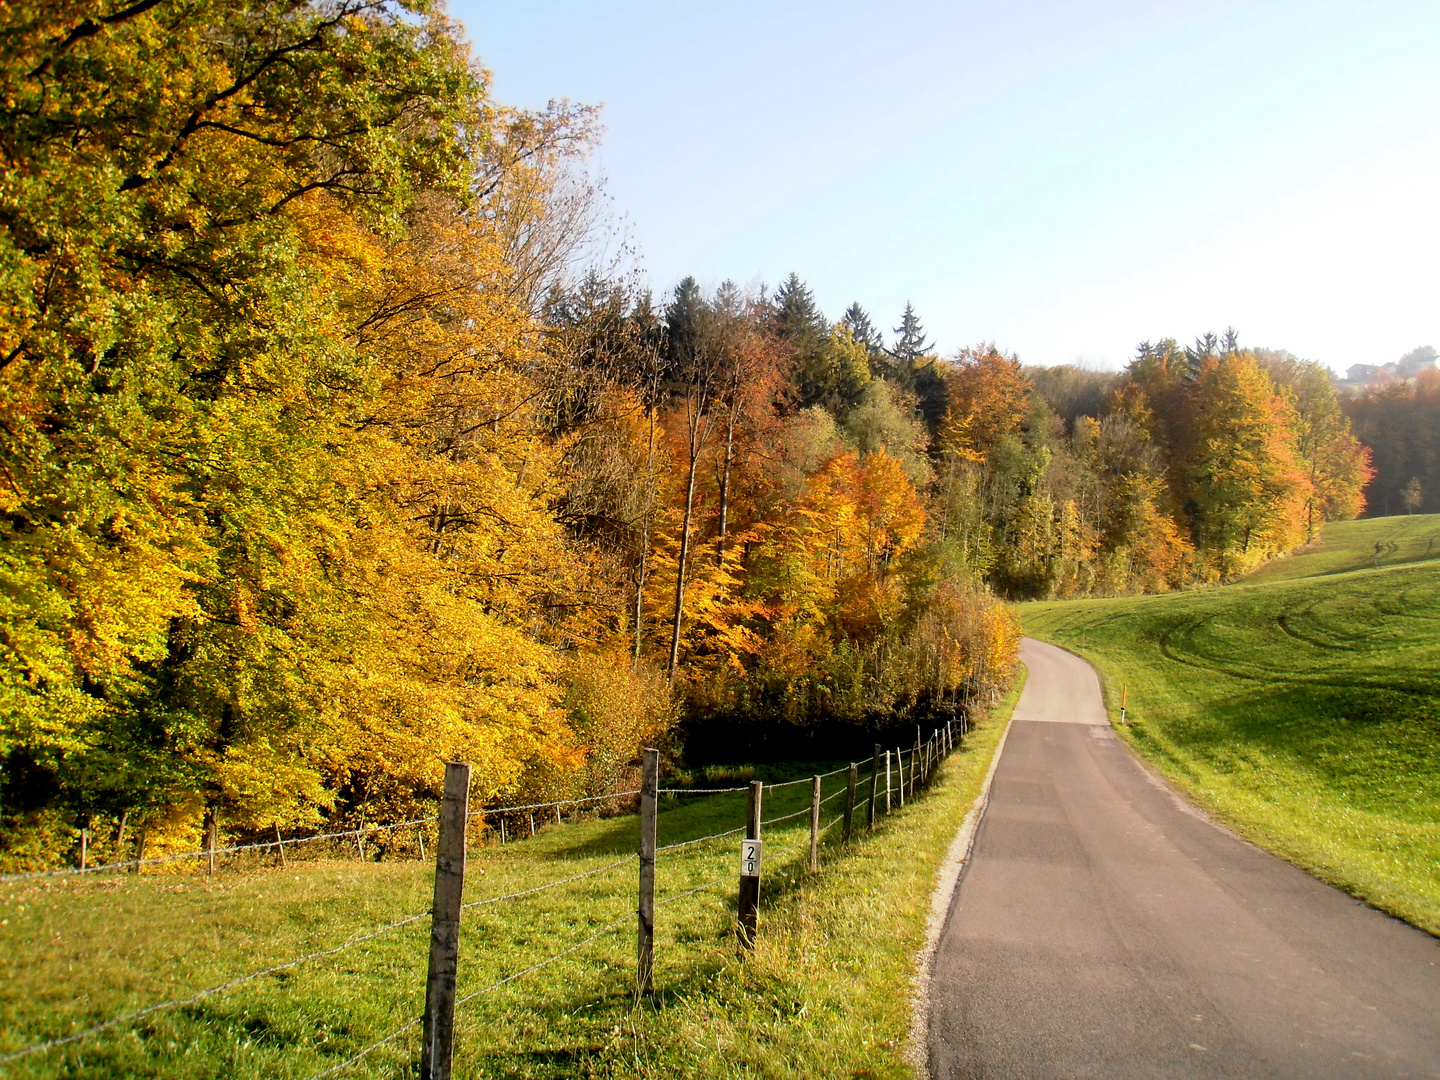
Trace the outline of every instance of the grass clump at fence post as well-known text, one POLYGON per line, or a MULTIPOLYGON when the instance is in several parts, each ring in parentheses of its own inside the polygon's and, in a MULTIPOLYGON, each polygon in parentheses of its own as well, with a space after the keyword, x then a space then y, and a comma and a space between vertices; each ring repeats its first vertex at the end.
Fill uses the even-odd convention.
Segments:
POLYGON ((1120 733, 1171 780, 1243 835, 1371 904, 1440 935, 1440 560, 1440 515, 1425 518, 1373 519, 1328 526, 1323 542, 1256 575, 1250 583, 1169 595, 1022 605, 1020 615, 1028 633, 1079 651, 1100 669, 1112 718, 1118 717, 1120 687, 1129 685, 1128 724, 1120 733))

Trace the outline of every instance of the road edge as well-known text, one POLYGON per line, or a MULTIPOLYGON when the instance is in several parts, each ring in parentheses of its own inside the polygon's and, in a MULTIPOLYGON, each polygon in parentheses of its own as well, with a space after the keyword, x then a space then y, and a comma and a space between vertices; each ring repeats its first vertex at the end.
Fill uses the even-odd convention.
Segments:
POLYGON ((1005 727, 996 745, 980 791, 957 831, 938 870, 927 919, 925 940, 916 957, 915 989, 912 999, 912 1021, 905 1057, 917 1076, 928 1076, 931 1003, 930 988, 934 956, 947 921, 961 873, 970 855, 978 828, 988 804, 992 782, 1002 754, 1019 694, 1017 693, 1005 718, 1005 727))

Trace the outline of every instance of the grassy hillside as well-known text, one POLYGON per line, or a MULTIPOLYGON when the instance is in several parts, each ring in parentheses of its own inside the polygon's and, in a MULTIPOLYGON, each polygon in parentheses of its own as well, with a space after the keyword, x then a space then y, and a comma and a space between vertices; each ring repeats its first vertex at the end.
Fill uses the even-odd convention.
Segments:
MULTIPOLYGON (((551 965, 465 1003, 457 1011, 456 1075, 470 1077, 911 1076, 903 1051, 911 1017, 908 990, 938 864, 977 791, 1015 695, 946 763, 927 793, 880 823, 878 834, 844 849, 831 829, 818 878, 804 872, 809 814, 767 828, 759 945, 743 963, 736 957, 733 924, 739 839, 733 836, 658 855, 657 867, 656 999, 637 1009, 633 997, 636 818, 627 816, 548 827, 532 840, 471 850, 466 901, 513 893, 624 859, 621 865, 571 885, 463 913, 459 994, 462 998, 619 922, 617 928, 551 965)), ((178 998, 310 951, 332 947, 429 906, 432 875, 429 863, 297 862, 285 867, 253 864, 209 878, 193 874, 56 878, 0 883, 0 1056, 157 1002, 178 998)), ((424 918, 369 941, 183 1007, 168 1009, 51 1052, 0 1065, 5 1077, 112 1076, 310 1078, 342 1062, 422 1011, 429 920, 424 918)), ((744 794, 668 799, 661 807, 659 844, 700 838, 744 823, 744 794)), ((394 1077, 418 1062, 418 1025, 336 1075, 343 1078, 394 1077)), ((783 816, 808 805, 808 783, 769 792, 764 817, 783 816)), ((824 806, 824 821, 840 813, 843 796, 824 806)), ((826 797, 843 787, 843 776, 826 781, 826 797)))
POLYGON ((1272 561, 1247 579, 1247 583, 1260 583, 1333 574, 1440 559, 1440 514, 1375 518, 1327 525, 1318 542, 1303 549, 1293 556, 1272 561))
POLYGON ((1024 605, 1020 613, 1027 633, 1068 647, 1091 659, 1101 671, 1112 717, 1118 717, 1121 687, 1128 684, 1131 725, 1123 733, 1136 748, 1196 799, 1245 835, 1358 896, 1435 933, 1440 933, 1440 560, 1440 516, 1364 520, 1330 527, 1321 543, 1234 586, 1160 596, 1024 605))

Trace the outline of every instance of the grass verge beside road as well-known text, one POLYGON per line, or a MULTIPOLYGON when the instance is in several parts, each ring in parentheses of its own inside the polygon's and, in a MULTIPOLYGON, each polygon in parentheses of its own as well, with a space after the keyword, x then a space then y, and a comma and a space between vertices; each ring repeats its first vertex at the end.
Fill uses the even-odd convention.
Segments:
POLYGON ((1181 789, 1244 835, 1345 890, 1424 929, 1440 935, 1440 563, 1427 554, 1440 546, 1440 515, 1331 525, 1322 544, 1238 585, 1161 596, 1027 604, 1019 609, 1026 632, 1084 654, 1100 670, 1112 719, 1118 719, 1121 685, 1129 685, 1129 725, 1121 734, 1181 789))
MULTIPOLYGON (((759 946, 742 962, 734 951, 738 837, 713 840, 658 856, 657 873, 656 999, 636 1007, 633 997, 636 818, 627 816, 565 824, 524 842, 472 850, 465 901, 513 893, 626 859, 620 866, 569 885, 463 913, 459 997, 485 990, 457 1010, 456 1074, 469 1077, 909 1076, 904 1060, 913 956, 921 941, 935 869, 981 782, 1002 725, 997 714, 942 766, 930 790, 846 850, 828 833, 819 877, 804 873, 808 814, 767 828, 759 946), (485 988, 600 931, 602 936, 551 964, 492 991, 485 988)), ((34 879, 0 885, 0 1056, 157 1002, 186 999, 200 990, 308 952, 328 948, 429 907, 432 868, 422 863, 295 862, 287 868, 257 866, 208 878, 193 874, 34 879)), ((306 1078, 339 1064, 421 1012, 429 917, 345 950, 1 1067, 6 1077, 167 1077, 306 1078)), ((659 843, 663 846, 743 825, 744 794, 662 800, 659 843)), ((418 1025, 335 1075, 355 1078, 405 1076, 418 1060, 418 1025)), ((809 805, 809 785, 768 792, 763 816, 776 818, 809 805)), ((824 807, 824 821, 841 812, 839 797, 824 807)), ((843 776, 826 781, 826 797, 843 786, 843 776)))

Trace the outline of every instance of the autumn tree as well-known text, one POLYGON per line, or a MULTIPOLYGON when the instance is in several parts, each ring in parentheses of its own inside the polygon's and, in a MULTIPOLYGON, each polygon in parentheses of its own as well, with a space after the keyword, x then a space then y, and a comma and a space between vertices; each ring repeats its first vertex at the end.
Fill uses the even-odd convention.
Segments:
POLYGON ((1364 489, 1373 474, 1368 449, 1354 436, 1350 422, 1343 412, 1327 369, 1318 363, 1301 361, 1285 353, 1259 352, 1256 357, 1262 360, 1275 383, 1287 393, 1294 410, 1295 453, 1309 483, 1305 506, 1305 539, 1312 540, 1324 522, 1354 519, 1365 507, 1364 489))
POLYGON ((1415 378, 1368 388, 1341 403, 1353 426, 1356 437, 1372 452, 1373 475, 1365 491, 1367 515, 1395 514, 1406 508, 1405 492, 1412 479, 1420 481, 1421 501, 1418 510, 1440 511, 1440 370, 1422 370, 1415 378))
POLYGON ((1016 357, 999 352, 992 344, 961 350, 945 371, 948 403, 939 433, 939 442, 943 452, 955 457, 978 461, 988 457, 1001 437, 1019 431, 1027 414, 1031 388, 1016 357))
POLYGON ((1295 454, 1296 412, 1252 355, 1237 354, 1205 361, 1195 381, 1192 445, 1186 463, 1187 501, 1193 509, 1197 547, 1203 549, 1219 576, 1230 577, 1249 569, 1268 556, 1292 549, 1303 536, 1305 506, 1312 488, 1295 454))

